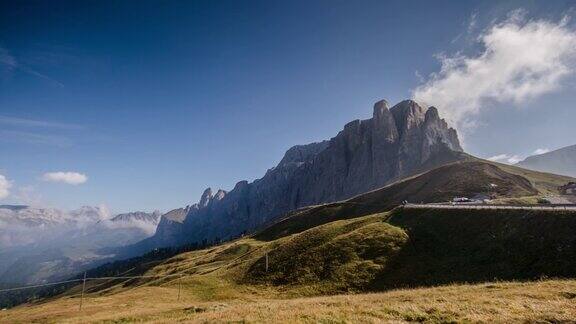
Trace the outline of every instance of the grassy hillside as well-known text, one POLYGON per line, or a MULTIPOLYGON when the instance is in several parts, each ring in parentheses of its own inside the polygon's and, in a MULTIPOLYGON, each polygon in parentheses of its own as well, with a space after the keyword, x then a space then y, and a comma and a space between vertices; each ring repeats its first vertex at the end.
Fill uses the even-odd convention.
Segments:
MULTIPOLYGON (((265 230, 259 234, 267 240, 249 237, 204 250, 182 253, 150 268, 146 275, 181 275, 183 301, 175 302, 179 278, 125 280, 102 283, 89 282, 85 312, 94 315, 90 319, 148 319, 154 321, 181 319, 199 319, 249 318, 265 322, 265 314, 250 312, 254 308, 280 307, 280 300, 332 294, 371 292, 402 288, 413 288, 458 282, 481 282, 505 280, 536 280, 549 277, 576 278, 576 213, 570 212, 508 210, 504 211, 486 210, 396 209, 390 212, 335 221, 274 239, 265 230), (269 269, 265 270, 266 253, 269 259, 269 269), (146 294, 158 295, 151 300, 146 294)), ((485 286, 436 288, 429 290, 404 291, 404 297, 412 307, 402 306, 399 299, 392 303, 390 312, 375 310, 376 319, 423 319, 437 320, 481 317, 485 319, 496 318, 494 314, 503 314, 517 320, 538 316, 560 320, 571 313, 549 313, 550 301, 540 298, 551 298, 565 309, 574 304, 574 299, 561 300, 562 296, 576 296, 574 281, 555 281, 547 284, 565 287, 553 293, 540 291, 539 284, 525 284, 523 289, 535 289, 522 296, 514 296, 501 290, 504 285, 497 283, 485 286), (480 315, 459 307, 457 293, 470 299, 466 302, 473 306, 475 297, 485 301, 491 293, 502 299, 500 306, 487 307, 485 314, 480 315), (509 310, 503 300, 508 298, 519 303, 524 302, 527 295, 535 309, 531 311, 509 310), (440 305, 425 308, 427 297, 436 294, 440 305), (479 294, 469 294, 474 288, 479 294)), ((64 316, 74 316, 80 290, 78 285, 65 294, 35 305, 25 305, 0 313, 0 320, 30 320, 37 318, 55 320, 64 316)), ((286 303, 294 309, 280 309, 281 319, 306 320, 305 314, 314 314, 312 307, 304 311, 297 308, 306 301, 297 299, 286 303)), ((363 318, 371 308, 370 296, 353 296, 349 300, 368 304, 341 318, 351 320, 363 318)), ((318 306, 322 315, 338 320, 344 306, 328 298, 323 303, 339 305, 334 307, 318 306)), ((396 291, 382 296, 398 296, 396 291)), ((89 319, 85 315, 80 315, 79 321, 89 319)))
POLYGON ((270 245, 269 259, 274 261, 265 273, 261 257, 248 269, 249 282, 264 282, 276 285, 321 285, 312 289, 319 291, 360 291, 443 284, 454 282, 475 282, 505 279, 534 279, 542 277, 575 277, 576 271, 576 213, 511 210, 451 210, 429 209, 396 209, 389 213, 367 216, 345 221, 337 221, 310 229, 283 239, 278 243, 270 245))
POLYGON ((51 322, 64 323, 123 323, 140 322, 163 323, 185 322, 200 323, 335 323, 380 322, 393 323, 414 322, 439 323, 572 323, 576 315, 576 280, 548 280, 535 282, 517 283, 500 282, 471 285, 456 285, 428 288, 397 290, 381 293, 286 299, 273 299, 253 296, 243 299, 225 299, 217 301, 207 301, 194 295, 192 286, 187 287, 180 300, 176 299, 178 290, 177 285, 167 285, 163 287, 140 287, 115 294, 100 296, 90 295, 85 300, 83 311, 78 311, 78 298, 62 298, 54 302, 0 312, 0 322, 7 323, 51 322))
POLYGON ((379 287, 434 285, 455 282, 475 282, 497 280, 534 279, 544 277, 576 277, 576 212, 547 212, 520 210, 454 210, 410 209, 393 212, 388 222, 393 225, 403 228, 409 235, 410 241, 387 270, 379 279, 379 287))
MULTIPOLYGON (((513 170, 509 172, 497 165, 474 161, 454 163, 375 191, 341 202, 306 208, 292 213, 284 219, 253 235, 213 247, 181 254, 165 259, 155 257, 145 262, 120 263, 105 270, 116 275, 178 275, 182 278, 141 279, 89 282, 87 296, 97 318, 138 318, 162 321, 166 319, 217 319, 206 314, 226 314, 264 321, 266 317, 249 313, 246 303, 265 308, 283 304, 275 300, 335 294, 371 292, 455 283, 507 280, 536 280, 549 277, 576 278, 576 212, 506 210, 391 209, 403 200, 428 202, 446 200, 455 196, 470 195, 488 190, 498 197, 519 198, 541 194, 566 179, 551 175, 513 170), (174 288, 182 284, 183 301, 194 304, 173 303, 174 288), (231 313, 218 313, 218 302, 236 306, 231 313), (158 299, 147 300, 146 294, 158 294, 158 299), (196 318, 196 306, 205 314, 196 318)), ((32 314, 51 314, 41 318, 55 320, 66 311, 57 309, 76 303, 80 289, 77 285, 64 294, 34 305, 24 305, 0 314, 0 319, 33 319, 32 314)), ((390 313, 376 311, 375 319, 408 319, 405 310, 396 309, 390 313)), ((442 319, 444 315, 415 307, 414 318, 442 319)), ((434 290, 416 290, 414 296, 416 305, 434 290)), ((527 312, 506 314, 516 319, 545 314, 527 312)), ((358 312, 341 318, 350 320, 368 318, 359 308, 358 312)), ((286 309, 282 318, 302 320, 295 311, 286 309)), ((454 300, 442 305, 442 309, 457 309, 459 305, 450 305, 454 300)), ((340 313, 339 308, 319 307, 322 311, 340 313)), ((573 281, 554 281, 552 285, 573 285, 573 281)), ((457 319, 469 318, 470 314, 454 312, 457 319)), ((288 303, 294 307, 303 303, 295 299, 288 303)), ((360 297, 356 300, 369 303, 370 298, 360 297)))

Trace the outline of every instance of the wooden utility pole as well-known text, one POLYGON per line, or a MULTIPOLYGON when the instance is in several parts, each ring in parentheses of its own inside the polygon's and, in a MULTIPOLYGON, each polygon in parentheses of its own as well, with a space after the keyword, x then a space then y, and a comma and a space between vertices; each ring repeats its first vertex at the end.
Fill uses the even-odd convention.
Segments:
POLYGON ((181 277, 178 277, 178 293, 177 300, 180 300, 181 290, 181 277))
POLYGON ((82 288, 80 304, 79 309, 81 312, 82 308, 84 295, 85 291, 86 279, 86 272, 84 272, 84 275, 82 288))

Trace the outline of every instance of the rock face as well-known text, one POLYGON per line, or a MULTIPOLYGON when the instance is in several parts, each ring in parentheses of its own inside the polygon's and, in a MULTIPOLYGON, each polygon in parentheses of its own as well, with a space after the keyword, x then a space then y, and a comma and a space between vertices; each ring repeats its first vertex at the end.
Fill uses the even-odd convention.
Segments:
POLYGON ((402 178, 459 158, 462 150, 455 130, 449 127, 439 116, 437 109, 432 107, 425 109, 412 100, 406 100, 389 109, 386 100, 375 103, 372 119, 356 120, 349 123, 334 137, 328 141, 295 146, 288 150, 278 165, 270 170, 261 178, 251 183, 244 181, 238 182, 230 192, 219 191, 215 196, 210 188, 206 189, 198 204, 171 212, 163 216, 155 235, 133 247, 140 252, 157 247, 229 238, 245 231, 252 231, 276 219, 284 213, 305 206, 341 200, 381 187, 402 178))
POLYGON ((540 155, 531 156, 518 163, 519 166, 539 171, 547 172, 575 177, 576 177, 576 145, 566 147, 540 155))
POLYGON ((123 222, 127 223, 132 222, 139 222, 137 221, 144 222, 155 223, 157 224, 161 215, 160 212, 156 211, 152 213, 148 213, 139 211, 135 212, 120 214, 115 216, 110 219, 113 222, 123 222))

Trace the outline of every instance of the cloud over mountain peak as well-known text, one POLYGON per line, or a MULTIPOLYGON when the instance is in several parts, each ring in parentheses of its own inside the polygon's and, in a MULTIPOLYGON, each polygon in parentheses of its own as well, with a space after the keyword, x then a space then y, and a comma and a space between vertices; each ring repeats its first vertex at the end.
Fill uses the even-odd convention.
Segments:
POLYGON ((428 80, 414 90, 413 96, 417 101, 440 107, 444 116, 461 130, 465 127, 475 125, 475 116, 489 103, 493 102, 519 104, 559 89, 567 76, 573 74, 576 68, 576 34, 573 27, 569 23, 569 19, 565 18, 557 22, 545 20, 525 20, 519 12, 514 12, 506 21, 494 24, 483 32, 477 39, 483 49, 477 56, 468 56, 458 53, 452 56, 440 55, 441 71, 431 74, 428 80))

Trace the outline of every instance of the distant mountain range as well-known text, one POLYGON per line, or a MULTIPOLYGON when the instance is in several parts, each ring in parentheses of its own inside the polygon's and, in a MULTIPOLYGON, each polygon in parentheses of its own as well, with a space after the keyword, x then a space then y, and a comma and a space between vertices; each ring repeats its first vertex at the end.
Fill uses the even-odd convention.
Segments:
POLYGON ((0 284, 34 283, 67 277, 83 269, 94 266, 112 256, 104 249, 133 244, 153 234, 159 221, 160 212, 151 213, 137 212, 117 215, 111 218, 104 208, 86 206, 69 212, 53 208, 40 208, 18 205, 0 205, 0 284))
POLYGON ((246 231, 250 232, 276 220, 280 216, 287 212, 301 207, 341 200, 381 187, 408 176, 416 174, 447 163, 464 158, 456 131, 448 126, 434 107, 425 108, 410 100, 403 101, 390 108, 383 99, 374 105, 372 118, 365 120, 355 120, 345 125, 343 130, 330 140, 290 148, 277 166, 271 169, 261 178, 251 183, 240 180, 230 192, 219 189, 215 194, 210 188, 206 189, 198 203, 171 211, 162 217, 155 235, 124 251, 126 256, 140 254, 153 248, 188 243, 226 239, 236 236, 246 231))
POLYGON ((558 174, 561 174, 576 177, 576 145, 570 146, 539 155, 531 156, 520 162, 516 165, 535 170, 558 174))

